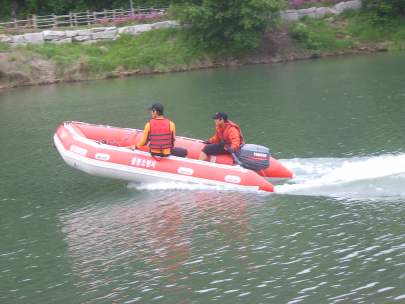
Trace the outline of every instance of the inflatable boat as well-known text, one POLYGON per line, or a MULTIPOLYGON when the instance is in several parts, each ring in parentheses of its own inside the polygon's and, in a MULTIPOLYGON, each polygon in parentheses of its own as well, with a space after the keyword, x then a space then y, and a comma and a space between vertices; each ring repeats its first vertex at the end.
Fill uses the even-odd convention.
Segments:
POLYGON ((205 144, 200 140, 176 136, 175 147, 181 147, 188 150, 188 156, 184 158, 174 156, 162 157, 150 155, 148 144, 138 150, 132 151, 129 147, 139 142, 143 135, 143 130, 116 127, 69 121, 63 122, 54 134, 53 143, 64 160, 68 165, 92 175, 107 177, 142 183, 148 183, 170 181, 177 181, 246 189, 273 192, 274 188, 272 183, 291 178, 294 174, 275 159, 262 146, 246 144, 238 158, 241 162, 237 160, 238 164, 234 165, 234 158, 230 155, 211 155, 206 162, 198 160, 202 149, 205 144))

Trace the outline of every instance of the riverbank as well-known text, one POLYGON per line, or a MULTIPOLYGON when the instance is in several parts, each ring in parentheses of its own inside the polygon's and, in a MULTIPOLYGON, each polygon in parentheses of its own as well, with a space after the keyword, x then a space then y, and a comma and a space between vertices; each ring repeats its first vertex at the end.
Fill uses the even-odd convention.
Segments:
MULTIPOLYGON (((375 52, 387 51, 387 45, 391 41, 365 43, 346 34, 343 30, 348 24, 344 17, 331 17, 320 22, 340 28, 339 34, 333 34, 338 42, 347 42, 344 47, 325 48, 314 51, 314 47, 308 47, 304 41, 297 39, 297 35, 292 32, 298 27, 307 30, 307 25, 300 22, 286 22, 278 28, 264 33, 259 46, 257 50, 247 55, 234 58, 214 58, 208 54, 202 53, 195 58, 189 60, 185 59, 182 64, 176 63, 162 67, 153 63, 148 66, 132 68, 119 63, 108 71, 92 71, 89 67, 89 61, 82 56, 71 61, 68 69, 60 65, 52 58, 48 58, 42 54, 23 47, 0 49, 0 89, 17 87, 21 86, 51 84, 56 83, 94 80, 118 77, 124 77, 157 73, 174 72, 206 68, 212 68, 238 65, 271 63, 349 54, 363 54, 375 52)), ((110 44, 99 43, 96 47, 100 57, 109 52, 110 58, 114 58, 114 52, 118 51, 110 44)), ((134 43, 130 40, 127 44, 134 43)))

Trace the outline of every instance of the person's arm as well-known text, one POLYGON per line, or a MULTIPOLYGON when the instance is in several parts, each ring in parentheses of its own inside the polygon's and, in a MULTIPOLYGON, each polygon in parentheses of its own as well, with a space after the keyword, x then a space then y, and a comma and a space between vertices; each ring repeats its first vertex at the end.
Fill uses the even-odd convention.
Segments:
POLYGON ((175 144, 176 130, 175 125, 171 120, 170 123, 170 129, 173 135, 173 148, 175 144))
POLYGON ((215 133, 215 135, 209 139, 209 143, 217 143, 221 142, 221 141, 217 133, 215 133))
POLYGON ((231 141, 231 147, 232 147, 234 151, 237 151, 239 149, 240 145, 240 137, 239 132, 236 127, 231 127, 228 131, 229 137, 231 141))
POLYGON ((137 149, 141 149, 146 143, 149 135, 150 129, 150 124, 149 122, 145 125, 144 132, 142 139, 137 143, 139 144, 135 145, 132 145, 130 148, 133 150, 137 149))

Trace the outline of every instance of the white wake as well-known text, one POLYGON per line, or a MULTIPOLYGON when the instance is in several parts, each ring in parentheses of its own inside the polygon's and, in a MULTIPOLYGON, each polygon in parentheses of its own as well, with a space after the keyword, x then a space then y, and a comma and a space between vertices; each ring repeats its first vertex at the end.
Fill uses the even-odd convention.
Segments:
POLYGON ((405 197, 405 154, 395 155, 388 154, 386 155, 354 158, 312 158, 302 159, 280 160, 281 163, 294 172, 294 178, 285 184, 275 186, 275 193, 302 195, 323 195, 346 198, 364 198, 405 197))

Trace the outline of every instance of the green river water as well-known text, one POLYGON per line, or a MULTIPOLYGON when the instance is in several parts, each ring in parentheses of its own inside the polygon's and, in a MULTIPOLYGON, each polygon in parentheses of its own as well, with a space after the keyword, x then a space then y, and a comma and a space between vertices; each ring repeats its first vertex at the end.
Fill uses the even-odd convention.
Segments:
POLYGON ((405 303, 405 53, 399 52, 236 67, 88 82, 28 87, 0 91, 0 303, 320 303, 405 303), (165 116, 175 122, 178 135, 202 139, 212 137, 215 126, 210 116, 220 110, 227 112, 230 119, 240 125, 247 142, 269 146, 273 156, 295 173, 294 179, 276 185, 274 193, 232 190, 210 186, 170 183, 148 185, 92 176, 69 167, 52 146, 52 136, 62 121, 72 120, 143 129, 150 116, 147 106, 160 101, 165 107, 165 116))

